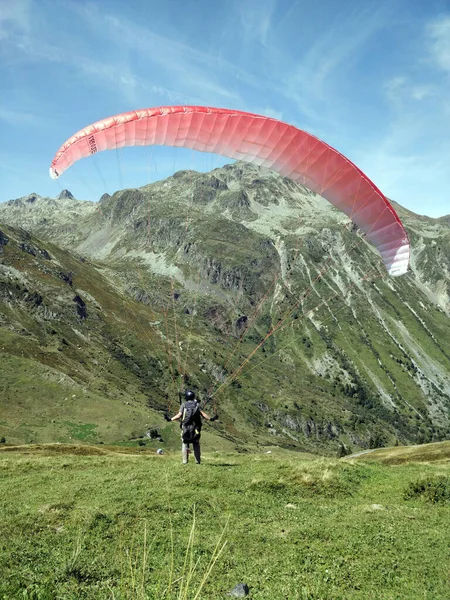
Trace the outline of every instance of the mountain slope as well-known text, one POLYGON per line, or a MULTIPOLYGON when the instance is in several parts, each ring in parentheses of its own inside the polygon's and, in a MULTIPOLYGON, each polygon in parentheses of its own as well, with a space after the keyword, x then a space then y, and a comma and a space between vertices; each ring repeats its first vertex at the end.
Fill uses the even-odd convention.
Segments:
MULTIPOLYGON (((412 241, 411 273, 396 279, 387 277, 376 250, 361 237, 347 218, 321 198, 287 179, 253 166, 238 163, 205 174, 183 171, 164 181, 103 197, 98 204, 77 201, 65 194, 58 200, 23 198, 0 206, 0 221, 27 229, 49 242, 40 242, 22 231, 0 227, 10 242, 3 246, 1 280, 5 298, 1 336, 9 338, 13 327, 17 346, 35 336, 43 354, 36 352, 28 358, 35 364, 45 364, 52 334, 44 334, 42 323, 47 310, 58 315, 57 334, 74 346, 79 332, 88 340, 71 356, 73 371, 77 363, 83 365, 79 378, 87 393, 98 393, 98 382, 112 387, 108 397, 123 393, 124 402, 134 402, 144 428, 145 404, 161 409, 175 399, 181 381, 214 395, 207 409, 218 410, 222 418, 216 432, 238 444, 271 443, 324 451, 381 445, 394 442, 425 441, 445 438, 449 432, 450 398, 450 295, 450 227, 446 219, 432 220, 398 208, 412 241), (86 356, 101 356, 102 374, 98 379, 86 365, 86 356), (11 290, 10 268, 19 282, 25 277, 28 294, 11 290), (38 307, 28 298, 31 290, 44 298, 38 307), (35 247, 34 255, 23 248, 23 244, 35 247), (57 273, 72 273, 70 282, 57 273), (52 259, 45 259, 41 251, 46 249, 52 259)), ((125 424, 107 440, 131 435, 132 423, 125 424)), ((21 399, 20 388, 10 398, 10 406, 21 399)), ((19 437, 19 424, 7 430, 19 437)), ((58 359, 56 370, 66 373, 58 359)))

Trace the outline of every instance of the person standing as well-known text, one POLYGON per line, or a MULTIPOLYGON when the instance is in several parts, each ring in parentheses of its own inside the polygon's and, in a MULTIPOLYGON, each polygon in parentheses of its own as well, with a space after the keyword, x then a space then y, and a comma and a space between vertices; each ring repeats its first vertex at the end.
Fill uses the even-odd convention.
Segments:
POLYGON ((167 413, 164 416, 167 421, 171 422, 181 419, 180 423, 182 443, 182 458, 183 464, 187 464, 189 455, 189 447, 192 443, 196 464, 201 464, 201 458, 200 441, 202 425, 202 418, 212 422, 218 419, 217 415, 211 417, 204 412, 200 407, 200 403, 196 398, 195 393, 191 390, 186 390, 185 395, 185 399, 180 406, 179 412, 171 418, 167 413))

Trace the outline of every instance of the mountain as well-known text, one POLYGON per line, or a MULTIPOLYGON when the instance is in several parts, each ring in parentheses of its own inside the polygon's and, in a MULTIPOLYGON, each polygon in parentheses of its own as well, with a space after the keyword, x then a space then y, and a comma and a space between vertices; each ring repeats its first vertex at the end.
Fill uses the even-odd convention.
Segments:
POLYGON ((115 441, 135 436, 152 425, 162 428, 161 410, 175 407, 180 381, 214 397, 205 408, 221 415, 213 432, 242 449, 257 444, 276 445, 323 452, 341 452, 384 445, 445 439, 450 433, 450 217, 431 219, 395 206, 410 235, 412 250, 410 273, 398 278, 389 278, 376 251, 345 216, 308 189, 267 170, 239 162, 205 174, 182 170, 164 181, 103 196, 98 203, 75 200, 67 190, 55 200, 34 195, 0 204, 0 266, 2 373, 3 386, 0 434, 13 441, 42 441, 76 439, 115 441))

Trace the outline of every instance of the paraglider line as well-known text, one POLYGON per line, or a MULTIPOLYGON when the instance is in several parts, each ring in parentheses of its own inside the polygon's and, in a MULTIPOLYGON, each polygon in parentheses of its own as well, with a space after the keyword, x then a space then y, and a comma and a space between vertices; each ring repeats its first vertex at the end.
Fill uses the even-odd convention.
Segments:
MULTIPOLYGON (((162 336, 163 342, 163 347, 166 353, 167 357, 167 362, 171 371, 173 383, 175 379, 171 362, 170 347, 168 335, 167 331, 167 346, 164 340, 164 336, 162 336)), ((138 275, 145 290, 146 285, 143 278, 138 265, 137 267, 138 275)), ((151 343, 156 355, 158 356, 161 363, 164 363, 164 360, 162 360, 160 354, 156 350, 156 349, 150 337, 149 339, 151 343)), ((157 320, 155 313, 152 310, 150 306, 148 306, 152 318, 155 323, 157 320)), ((139 323, 140 323, 140 319, 136 319, 139 323)), ((166 321, 166 327, 167 325, 167 319, 166 321)), ((144 332, 142 324, 141 326, 144 332)), ((129 309, 133 312, 131 308, 129 309)))
MULTIPOLYGON (((234 373, 230 374, 229 378, 219 387, 215 393, 216 394, 224 387, 229 385, 236 377, 241 372, 243 368, 266 341, 275 333, 279 330, 284 322, 307 296, 312 290, 312 284, 305 293, 303 298, 301 297, 279 322, 274 326, 271 329, 266 335, 264 339, 254 348, 234 373)), ((329 267, 324 268, 317 276, 313 283, 323 275, 329 267)), ((325 264, 331 260, 329 256, 325 264)))
MULTIPOLYGON (((166 331, 167 349, 168 358, 168 362, 172 377, 172 382, 175 388, 178 388, 178 384, 175 380, 175 374, 174 370, 172 357, 172 353, 170 349, 170 344, 169 340, 170 338, 169 334, 168 317, 170 296, 167 301, 166 307, 163 311, 166 331)), ((172 397, 169 393, 168 411, 171 412, 172 401, 172 397)))
MULTIPOLYGON (((284 349, 289 346, 293 344, 297 339, 296 337, 288 343, 280 348, 271 355, 267 357, 260 361, 242 374, 239 374, 235 380, 243 375, 248 375, 252 371, 260 366, 268 360, 272 358, 284 349)), ((333 300, 339 296, 339 293, 337 293, 323 301, 302 315, 301 314, 301 319, 306 317, 312 312, 313 312, 322 306, 333 300)), ((374 268, 365 275, 361 280, 362 281, 366 280, 370 275, 375 270, 378 276, 371 281, 374 281, 382 276, 376 268, 374 268)), ((345 306, 333 313, 332 317, 324 320, 323 323, 327 322, 337 314, 349 307, 345 306)), ((357 283, 355 282, 346 290, 347 294, 357 283)), ((290 324, 290 323, 284 325, 283 328, 290 324)))
MULTIPOLYGON (((260 310, 268 296, 271 289, 276 283, 278 279, 278 272, 275 276, 274 280, 261 300, 254 312, 247 326, 234 347, 231 352, 226 363, 223 368, 220 378, 222 377, 235 354, 242 341, 258 315, 260 310)), ((214 388, 218 384, 212 385, 207 395, 210 396, 214 388)))
POLYGON ((190 345, 194 319, 194 314, 197 304, 198 295, 199 291, 200 279, 200 273, 199 271, 198 275, 196 292, 194 300, 194 306, 191 317, 191 323, 189 331, 184 364, 183 375, 186 375, 187 362, 190 345))
MULTIPOLYGON (((75 171, 76 178, 80 180, 81 182, 86 188, 91 195, 92 196, 92 200, 95 201, 94 199, 96 196, 96 194, 92 187, 88 184, 86 180, 80 173, 77 164, 74 164, 73 167, 74 173, 75 171)), ((60 179, 55 180, 60 184, 60 179)))
MULTIPOLYGON (((331 265, 325 266, 334 258, 330 255, 326 260, 322 269, 304 293, 294 305, 293 307, 289 309, 283 318, 268 332, 263 340, 250 353, 244 360, 240 366, 223 382, 212 396, 213 397, 221 390, 229 385, 242 370, 242 369, 269 338, 281 328, 286 320, 307 297, 312 292, 314 283, 321 280, 321 279, 329 269, 331 265)), ((354 250, 363 243, 364 239, 360 239, 349 251, 349 253, 354 250)), ((377 219, 367 233, 375 226, 381 215, 377 219)))
POLYGON ((108 187, 106 181, 98 164, 96 158, 95 154, 93 157, 93 163, 102 181, 105 191, 109 193, 108 187))
MULTIPOLYGON (((176 314, 175 303, 173 283, 173 279, 171 279, 171 290, 172 300, 173 312, 173 316, 175 335, 175 339, 177 351, 177 368, 179 373, 181 374, 181 364, 180 351, 178 339, 177 321, 176 314)), ((177 383, 178 391, 182 389, 179 387, 177 383)))
POLYGON ((118 167, 119 181, 120 189, 124 189, 122 172, 120 156, 120 152, 119 148, 116 147, 116 155, 118 167))

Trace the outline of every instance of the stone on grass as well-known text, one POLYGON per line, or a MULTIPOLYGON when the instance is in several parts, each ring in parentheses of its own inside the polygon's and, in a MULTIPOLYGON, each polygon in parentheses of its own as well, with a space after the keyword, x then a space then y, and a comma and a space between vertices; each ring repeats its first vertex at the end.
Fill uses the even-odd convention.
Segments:
POLYGON ((248 596, 249 592, 249 588, 247 584, 245 583, 241 583, 237 585, 228 593, 228 596, 237 597, 244 597, 248 596))

